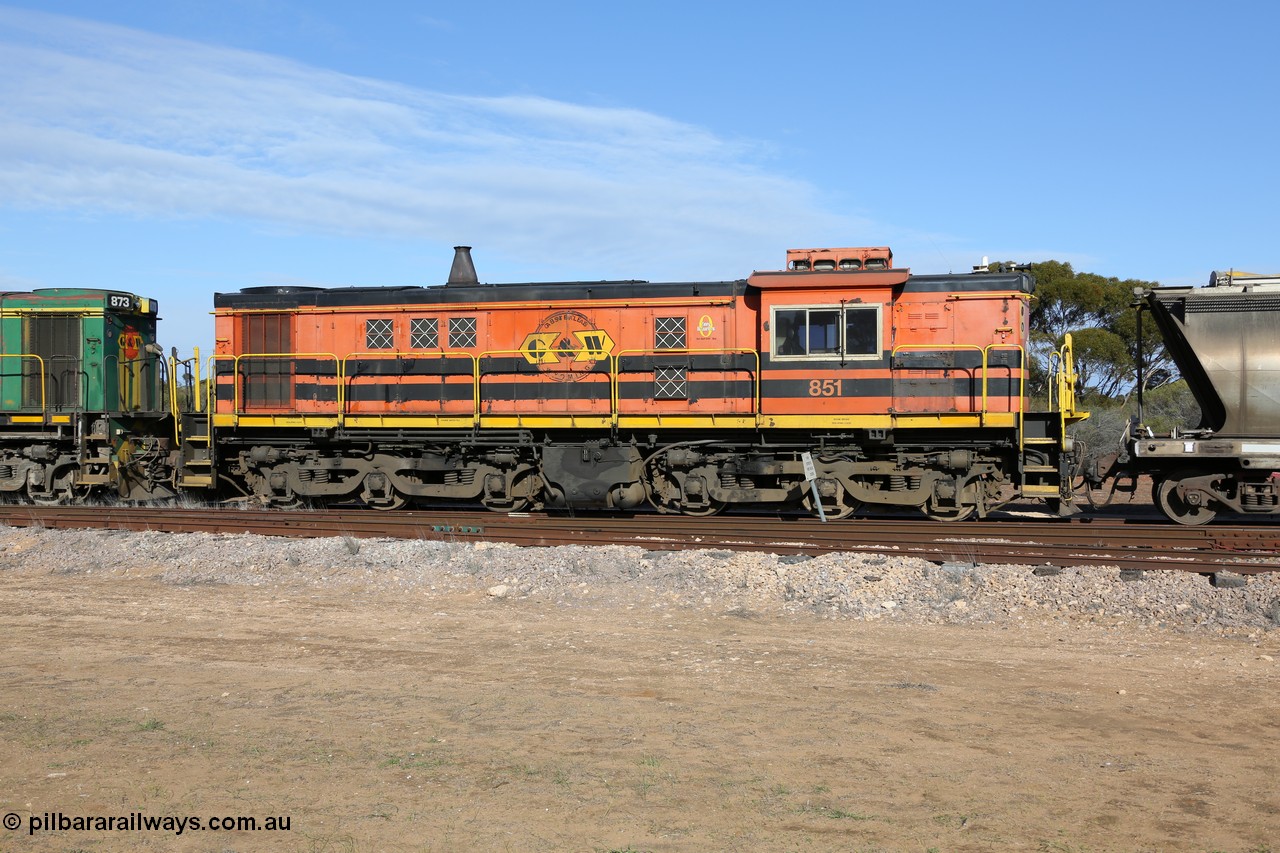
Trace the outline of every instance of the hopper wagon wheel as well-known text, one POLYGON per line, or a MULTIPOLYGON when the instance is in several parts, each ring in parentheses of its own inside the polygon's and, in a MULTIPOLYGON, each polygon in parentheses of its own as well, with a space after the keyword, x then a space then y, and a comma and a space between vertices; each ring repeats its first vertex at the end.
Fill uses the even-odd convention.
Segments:
MULTIPOLYGON (((1195 526, 1207 524, 1215 518, 1217 514, 1215 510, 1205 505, 1189 502, 1185 496, 1179 493, 1178 488, 1181 484, 1181 479, 1175 476, 1161 481, 1156 487, 1155 496, 1157 504, 1164 515, 1174 522, 1189 526, 1195 526)), ((1200 496, 1197 491, 1196 497, 1200 496)))

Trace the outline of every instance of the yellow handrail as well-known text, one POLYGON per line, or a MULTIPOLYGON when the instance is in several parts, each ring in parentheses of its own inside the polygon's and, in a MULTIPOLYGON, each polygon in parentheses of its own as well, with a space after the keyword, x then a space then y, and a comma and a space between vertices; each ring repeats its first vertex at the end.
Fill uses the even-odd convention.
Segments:
POLYGON ((1056 382, 1050 385, 1050 410, 1054 409, 1053 393, 1056 387, 1058 410, 1072 415, 1076 413, 1075 385, 1078 378, 1074 367, 1073 346, 1072 337, 1069 333, 1064 336, 1064 344, 1055 355, 1057 361, 1056 382))
MULTIPOLYGON (((1018 369, 1025 372, 1026 356, 1024 346, 1017 344, 1001 344, 989 344, 984 350, 984 401, 986 397, 985 384, 988 380, 990 360, 987 354, 992 351, 999 350, 1016 351, 1019 355, 1018 369)), ((1019 378, 1019 384, 1017 398, 1017 410, 1020 415, 1025 411, 1025 375, 1019 378)), ((1010 387, 1010 397, 1014 396, 1010 387)))
MULTIPOLYGON (((472 413, 477 419, 481 413, 482 359, 498 356, 528 356, 527 351, 522 349, 487 350, 478 354, 460 351, 397 351, 353 352, 341 357, 325 352, 299 353, 243 353, 236 355, 214 355, 207 358, 206 372, 210 378, 207 385, 205 406, 210 413, 216 412, 218 378, 217 363, 231 361, 235 378, 232 401, 232 414, 243 414, 239 375, 242 362, 255 359, 281 359, 322 358, 334 361, 337 390, 337 413, 340 419, 347 414, 347 384, 355 378, 350 369, 349 362, 374 359, 459 358, 472 360, 472 413)), ((606 377, 609 383, 610 413, 616 425, 620 411, 620 359, 631 356, 684 356, 749 355, 754 363, 743 370, 752 373, 751 415, 758 415, 761 410, 761 353, 753 348, 709 348, 705 349, 637 349, 608 354, 608 369, 606 377)), ((492 371, 499 374, 513 371, 492 371)))
POLYGON ((35 359, 38 363, 39 368, 40 386, 40 410, 43 416, 47 411, 46 400, 45 375, 44 359, 35 354, 19 353, 0 353, 0 358, 16 358, 20 359, 27 358, 35 359))
MULTIPOLYGON (((948 345, 932 344, 907 344, 895 346, 890 353, 890 361, 899 351, 977 351, 981 357, 980 368, 982 380, 981 404, 978 413, 984 416, 988 413, 990 370, 990 353, 995 350, 1013 350, 1019 353, 1019 370, 1025 370, 1025 350, 1021 345, 999 343, 982 346, 974 344, 952 344, 948 345)), ((1023 393, 1019 392, 1017 413, 1021 414, 1024 410, 1023 393)), ((974 368, 958 367, 946 369, 971 370, 974 368)))
MULTIPOLYGON (((398 351, 359 352, 349 353, 339 361, 339 377, 340 385, 345 388, 347 376, 347 361, 360 360, 403 358, 415 359, 420 358, 466 358, 472 360, 472 386, 473 398, 472 402, 473 418, 479 416, 479 398, 478 357, 468 352, 456 351, 433 350, 404 352, 398 351)), ((345 405, 339 408, 345 415, 345 405)), ((339 397, 344 403, 346 398, 339 397)), ((440 374, 443 383, 444 374, 440 374)))
MULTIPOLYGON (((513 356, 518 355, 527 360, 530 351, 518 349, 511 349, 490 350, 481 352, 476 358, 475 367, 475 386, 476 416, 480 417, 480 382, 481 378, 480 359, 497 356, 513 356)), ((517 375, 516 371, 491 371, 496 375, 517 375)), ((610 382, 611 396, 612 402, 612 385, 613 381, 612 370, 606 375, 610 382)), ((587 371, 582 372, 589 375, 587 371)), ((597 362, 603 359, 596 359, 597 362)))
POLYGON ((337 414, 340 420, 343 412, 343 384, 338 380, 340 375, 341 361, 335 354, 324 352, 296 352, 292 353, 243 353, 236 355, 227 354, 210 356, 208 360, 208 373, 210 380, 208 387, 208 411, 212 414, 215 410, 217 382, 215 366, 217 362, 231 361, 233 365, 233 403, 232 414, 237 415, 244 414, 241 410, 239 370, 241 361, 258 358, 266 359, 270 358, 295 360, 300 358, 331 359, 334 363, 334 373, 337 390, 337 414))
POLYGON ((199 388, 201 383, 200 368, 200 351, 199 347, 193 347, 193 353, 191 361, 194 370, 193 383, 193 395, 192 403, 197 414, 203 412, 201 396, 199 392, 199 388))
POLYGON ((644 349, 624 350, 610 354, 611 406, 611 416, 616 427, 620 413, 620 377, 622 372, 619 363, 623 357, 636 356, 652 356, 656 357, 690 355, 730 355, 735 354, 750 355, 754 358, 752 407, 751 415, 758 415, 761 410, 760 363, 761 359, 760 352, 753 348, 711 348, 707 349, 644 349))
POLYGON ((177 356, 172 354, 168 358, 169 372, 167 389, 169 393, 170 403, 170 413, 173 420, 173 432, 175 447, 181 444, 180 420, 177 396, 177 356))

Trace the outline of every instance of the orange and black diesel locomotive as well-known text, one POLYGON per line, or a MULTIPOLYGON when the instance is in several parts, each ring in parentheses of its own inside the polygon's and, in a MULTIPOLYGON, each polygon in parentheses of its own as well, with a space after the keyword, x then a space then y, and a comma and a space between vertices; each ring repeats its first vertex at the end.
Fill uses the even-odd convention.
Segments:
POLYGON ((377 509, 463 501, 502 511, 539 507, 636 509, 703 515, 729 507, 803 507, 832 518, 866 507, 914 508, 940 520, 980 516, 1010 496, 1040 498, 1068 512, 1075 457, 1066 427, 1086 415, 1075 410, 1070 345, 1055 354, 1050 398, 1034 407, 1027 400, 1030 275, 1022 270, 921 276, 893 266, 888 248, 790 250, 785 268, 731 281, 655 283, 644 281, 490 284, 478 281, 468 247, 458 247, 447 283, 435 287, 257 288, 215 295, 216 353, 206 362, 207 402, 174 414, 177 429, 176 486, 282 504, 359 501, 377 509))

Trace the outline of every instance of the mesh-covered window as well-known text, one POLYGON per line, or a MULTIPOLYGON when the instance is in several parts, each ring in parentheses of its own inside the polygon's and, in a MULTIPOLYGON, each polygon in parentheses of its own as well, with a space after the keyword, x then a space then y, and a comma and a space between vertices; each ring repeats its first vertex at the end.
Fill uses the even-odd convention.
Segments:
POLYGON ((477 342, 477 319, 473 317, 450 318, 449 322, 448 343, 450 348, 466 348, 475 347, 477 342))
POLYGON ((26 352, 40 357, 39 362, 35 359, 4 359, 1 363, 7 376, 12 368, 20 363, 24 378, 24 405, 38 409, 42 404, 48 408, 76 407, 79 403, 79 379, 82 369, 80 356, 83 340, 80 316, 60 316, 31 315, 26 324, 26 352), (40 370, 41 363, 44 369, 44 379, 42 384, 40 370))
POLYGON ((370 319, 365 322, 366 330, 366 349, 371 350, 394 349, 393 321, 389 319, 370 319))
POLYGON ((682 317, 657 317, 655 321, 655 349, 684 349, 686 345, 686 319, 682 317))
POLYGON ((438 349, 438 323, 436 318, 413 318, 410 322, 410 349, 438 349))
POLYGON ((683 367, 657 367, 655 371, 655 378, 654 399, 661 400, 688 399, 687 370, 683 367))

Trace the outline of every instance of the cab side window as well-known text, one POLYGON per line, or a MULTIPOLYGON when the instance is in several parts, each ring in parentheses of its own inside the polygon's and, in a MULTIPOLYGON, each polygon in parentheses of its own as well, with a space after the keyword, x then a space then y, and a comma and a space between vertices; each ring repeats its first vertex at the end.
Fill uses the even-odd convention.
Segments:
POLYGON ((880 355, 879 330, 879 312, 875 306, 862 308, 845 308, 845 354, 851 356, 876 356, 880 355))
POLYGON ((798 308, 779 308, 774 310, 772 323, 773 337, 773 353, 774 357, 828 359, 833 357, 858 358, 878 357, 880 353, 880 305, 859 305, 841 308, 822 306, 798 308))

